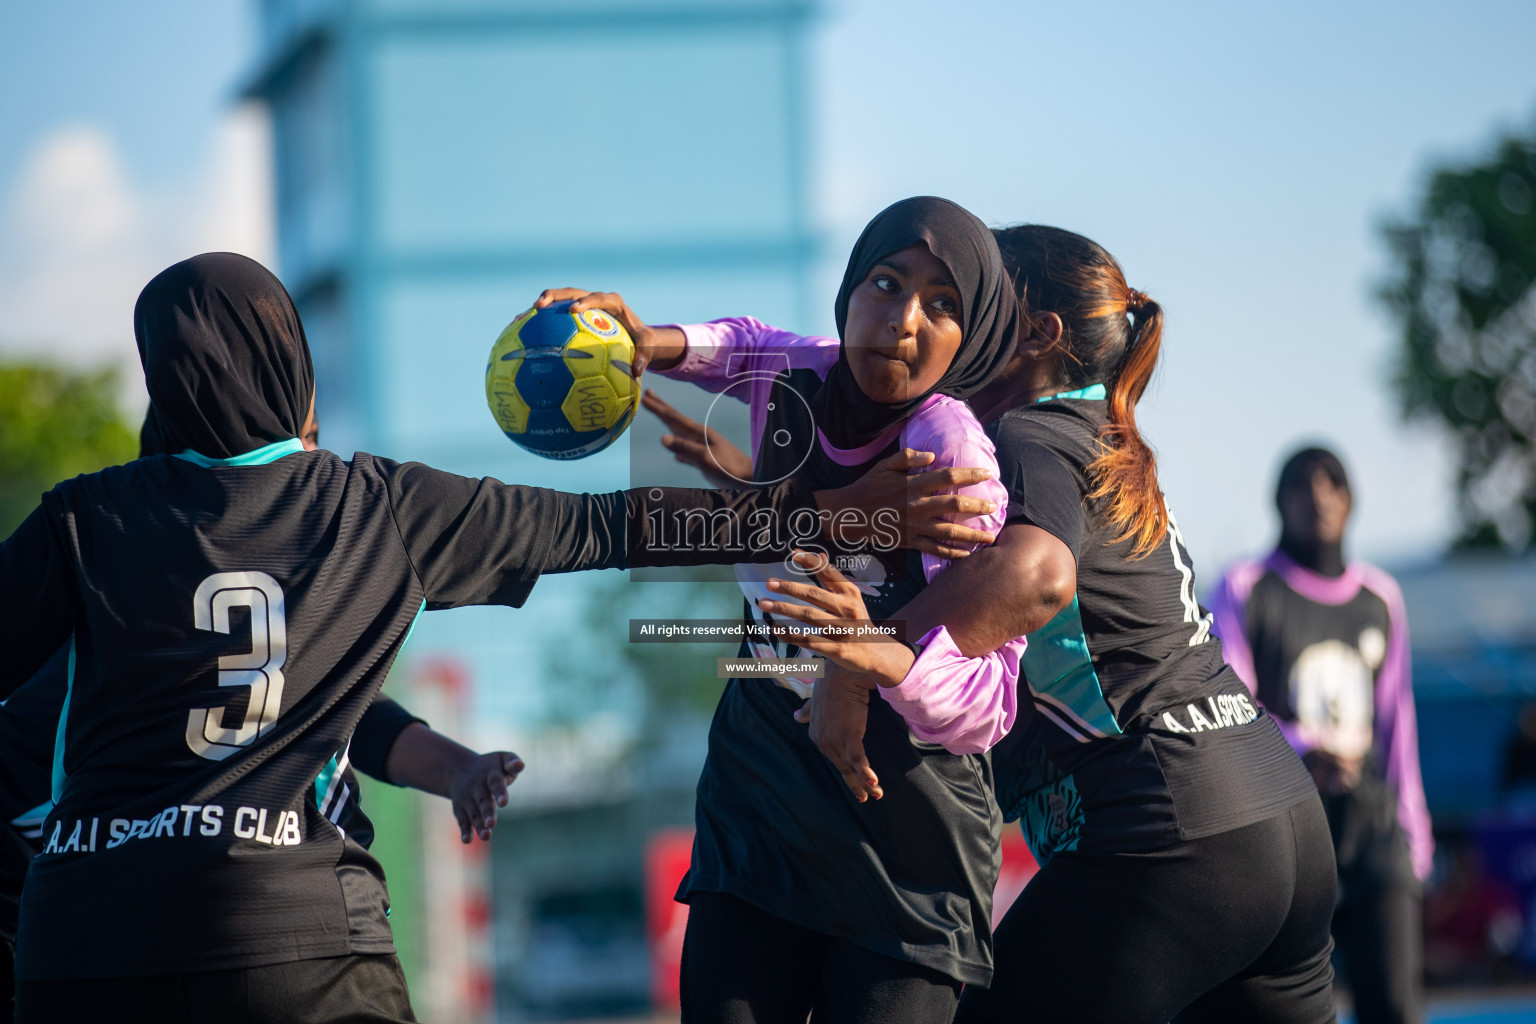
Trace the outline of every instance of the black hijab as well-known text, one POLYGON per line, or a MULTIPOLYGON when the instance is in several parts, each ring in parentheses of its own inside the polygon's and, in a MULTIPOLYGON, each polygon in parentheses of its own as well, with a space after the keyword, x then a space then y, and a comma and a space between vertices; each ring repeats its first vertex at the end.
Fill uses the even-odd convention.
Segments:
POLYGON ((307 341, 291 298, 276 277, 254 260, 232 253, 208 253, 177 263, 153 278, 140 294, 134 313, 135 335, 151 403, 140 437, 144 453, 177 453, 189 449, 213 459, 230 458, 301 435, 314 390, 313 367, 307 341))
POLYGON ((962 343, 952 362, 934 387, 901 403, 887 404, 871 400, 859 387, 847 360, 845 339, 837 361, 810 404, 819 427, 833 445, 846 449, 859 447, 909 415, 935 392, 963 400, 991 381, 1014 354, 1021 310, 992 232, 976 217, 950 200, 932 197, 916 197, 899 201, 877 215, 865 229, 853 249, 834 305, 839 338, 845 333, 850 294, 882 258, 921 242, 947 267, 961 295, 962 343))
POLYGON ((1338 577, 1344 573, 1346 566, 1342 551, 1343 538, 1333 541, 1325 541, 1318 536, 1315 529, 1303 529, 1299 535, 1290 531, 1285 518, 1285 499, 1292 490, 1304 489, 1310 494, 1312 477, 1320 469, 1335 487, 1350 493, 1350 484, 1344 466, 1336 454, 1324 448, 1313 447, 1298 451, 1288 459, 1282 468, 1277 485, 1275 500, 1282 517, 1282 534, 1278 545, 1280 550, 1300 565, 1323 576, 1338 577))

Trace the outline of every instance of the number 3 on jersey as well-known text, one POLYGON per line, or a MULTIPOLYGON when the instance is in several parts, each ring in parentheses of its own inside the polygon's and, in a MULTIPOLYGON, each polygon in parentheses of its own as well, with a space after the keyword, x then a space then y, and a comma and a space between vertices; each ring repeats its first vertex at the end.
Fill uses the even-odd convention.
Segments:
POLYGON ((223 760, 269 731, 279 715, 284 679, 281 669, 287 656, 284 597, 280 585, 268 574, 253 571, 217 573, 202 581, 192 599, 195 628, 228 634, 231 607, 249 607, 252 650, 248 653, 225 655, 218 659, 219 687, 249 687, 249 699, 244 720, 235 729, 223 726, 225 706, 192 709, 185 737, 193 753, 211 760, 223 760))

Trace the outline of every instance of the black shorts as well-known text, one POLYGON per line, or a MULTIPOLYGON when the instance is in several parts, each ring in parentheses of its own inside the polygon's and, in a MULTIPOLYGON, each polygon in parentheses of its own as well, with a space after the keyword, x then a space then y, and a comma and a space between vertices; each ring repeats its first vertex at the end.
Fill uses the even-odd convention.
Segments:
POLYGON ((1242 1021, 1246 1024, 1324 1024, 1335 1020, 1329 929, 1336 889, 1333 849, 1323 808, 1316 796, 1257 824, 1153 851, 1097 856, 1060 852, 1029 882, 994 934, 995 972, 990 991, 967 987, 956 1022, 1007 1021, 1144 1024, 1242 1021))
POLYGON ((844 940, 793 924, 728 894, 698 891, 692 895, 681 968, 682 1021, 686 1024, 805 1024, 807 1018, 830 1024, 948 1024, 954 1013, 962 983, 934 969, 880 954, 844 940))
POLYGON ((125 1024, 300 1024, 399 1024, 414 1022, 403 972, 395 955, 355 955, 248 968, 173 975, 17 981, 16 1024, 93 1024, 103 1021, 125 1024))

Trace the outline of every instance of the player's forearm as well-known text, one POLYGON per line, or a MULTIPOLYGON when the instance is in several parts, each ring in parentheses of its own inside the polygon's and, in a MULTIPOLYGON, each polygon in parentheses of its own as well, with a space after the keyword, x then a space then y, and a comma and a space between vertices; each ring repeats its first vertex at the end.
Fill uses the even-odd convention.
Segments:
POLYGON ((712 565, 774 560, 787 556, 794 546, 819 536, 820 522, 814 494, 801 482, 791 479, 769 487, 725 489, 645 487, 599 495, 550 492, 552 504, 544 520, 547 545, 532 570, 532 575, 612 568, 712 565))
POLYGON ((771 561, 788 556, 796 545, 820 536, 821 520, 813 491, 793 477, 778 484, 757 488, 713 489, 669 488, 638 488, 627 492, 630 566, 685 566, 771 561))
POLYGON ((349 749, 349 756, 353 767, 365 774, 383 781, 393 782, 386 767, 388 753, 401 733, 413 723, 422 721, 387 695, 380 692, 364 713, 353 734, 349 749))
POLYGON ((389 779, 395 783, 439 796, 450 797, 451 786, 457 773, 478 756, 474 751, 431 729, 423 723, 416 721, 402 730, 390 749, 385 765, 389 779))
POLYGON ((403 530, 425 588, 429 609, 475 604, 520 603, 519 590, 545 574, 613 568, 709 565, 775 560, 820 532, 820 521, 813 492, 793 478, 770 487, 721 490, 647 487, 601 494, 578 494, 488 480, 475 482, 471 500, 451 506, 426 528, 403 530))
POLYGON ((907 623, 907 636, 915 638, 944 625, 957 649, 968 658, 981 657, 1020 637, 1039 629, 1070 602, 1075 593, 1075 562, 1066 546, 1037 527, 1015 525, 1004 528, 997 543, 949 565, 897 615, 907 623))
POLYGON ((680 327, 665 325, 650 327, 648 343, 648 357, 647 369, 662 372, 670 370, 677 366, 686 354, 687 350, 686 336, 680 327))

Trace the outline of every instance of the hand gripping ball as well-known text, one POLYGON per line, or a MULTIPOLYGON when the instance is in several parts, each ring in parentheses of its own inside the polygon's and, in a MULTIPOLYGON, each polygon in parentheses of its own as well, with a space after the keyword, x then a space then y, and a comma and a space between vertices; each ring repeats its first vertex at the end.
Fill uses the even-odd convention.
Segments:
POLYGON ((638 407, 641 390, 631 371, 636 350, 630 337, 616 319, 597 309, 571 314, 569 301, 523 312, 504 329, 493 344, 485 375, 486 399, 492 415, 507 437, 528 451, 547 458, 565 460, 585 457, 606 448, 627 429, 638 407))

